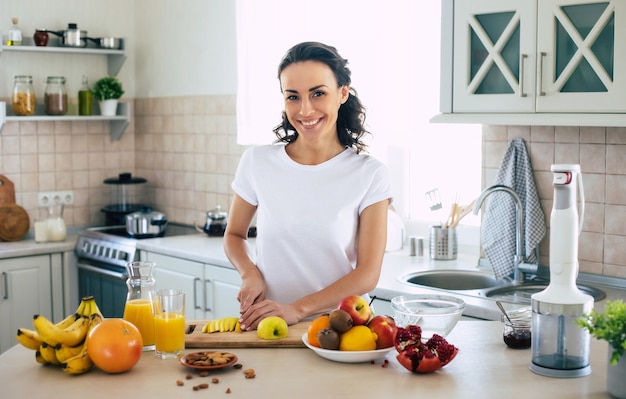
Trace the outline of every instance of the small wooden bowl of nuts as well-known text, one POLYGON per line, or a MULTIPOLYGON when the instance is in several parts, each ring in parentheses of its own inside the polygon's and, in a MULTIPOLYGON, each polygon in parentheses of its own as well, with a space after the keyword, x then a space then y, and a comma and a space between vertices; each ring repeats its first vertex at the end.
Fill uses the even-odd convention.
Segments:
POLYGON ((227 367, 235 364, 238 360, 237 356, 231 353, 218 351, 204 351, 200 352, 194 352, 186 354, 180 358, 180 363, 184 366, 198 370, 212 370, 227 367))

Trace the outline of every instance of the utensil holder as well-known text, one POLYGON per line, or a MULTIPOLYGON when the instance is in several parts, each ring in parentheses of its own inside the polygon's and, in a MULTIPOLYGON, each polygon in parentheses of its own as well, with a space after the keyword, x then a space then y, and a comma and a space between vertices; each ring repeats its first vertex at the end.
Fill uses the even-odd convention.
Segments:
POLYGON ((430 226, 430 258, 436 260, 453 260, 457 258, 457 253, 458 247, 456 229, 454 228, 443 228, 440 226, 430 226))

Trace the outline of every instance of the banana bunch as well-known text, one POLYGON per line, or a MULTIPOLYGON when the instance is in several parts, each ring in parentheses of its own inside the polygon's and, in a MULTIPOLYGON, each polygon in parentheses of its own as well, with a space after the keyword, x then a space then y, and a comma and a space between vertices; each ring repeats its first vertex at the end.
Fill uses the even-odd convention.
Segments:
POLYGON ((93 364, 86 351, 86 338, 89 332, 103 320, 103 316, 93 296, 83 297, 75 313, 68 316, 63 320, 55 324, 42 315, 35 315, 33 321, 34 329, 19 328, 17 332, 17 341, 25 347, 35 351, 36 362, 43 364, 59 365, 67 374, 81 374, 91 369, 93 364))
POLYGON ((203 333, 226 332, 242 332, 240 324, 237 317, 224 317, 224 318, 212 320, 209 321, 203 326, 202 331, 203 333))

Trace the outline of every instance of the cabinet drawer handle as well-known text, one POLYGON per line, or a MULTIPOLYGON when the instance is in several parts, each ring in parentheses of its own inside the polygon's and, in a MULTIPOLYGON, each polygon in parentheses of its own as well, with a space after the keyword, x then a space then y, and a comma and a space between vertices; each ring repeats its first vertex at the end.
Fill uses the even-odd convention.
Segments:
POLYGON ((8 275, 6 272, 2 272, 1 276, 2 276, 4 292, 3 299, 6 300, 8 299, 8 275))
POLYGON ((201 282, 201 279, 197 277, 195 278, 194 279, 193 290, 194 290, 193 294, 194 300, 194 309, 202 309, 202 307, 198 305, 197 298, 197 290, 198 282, 201 282))
POLYGON ((524 91, 524 84, 525 86, 524 78, 524 73, 526 60, 529 56, 527 54, 523 54, 521 55, 520 64, 520 76, 519 80, 520 92, 520 97, 527 97, 527 95, 524 91))
POLYGON ((209 306, 207 306, 207 299, 213 295, 210 288, 211 288, 212 281, 210 279, 206 279, 208 280, 205 280, 204 301, 204 311, 207 312, 212 312, 212 308, 209 306))
POLYGON ((540 53, 539 66, 538 87, 539 96, 545 96, 546 94, 543 90, 543 64, 544 58, 547 54, 546 52, 542 52, 540 53))

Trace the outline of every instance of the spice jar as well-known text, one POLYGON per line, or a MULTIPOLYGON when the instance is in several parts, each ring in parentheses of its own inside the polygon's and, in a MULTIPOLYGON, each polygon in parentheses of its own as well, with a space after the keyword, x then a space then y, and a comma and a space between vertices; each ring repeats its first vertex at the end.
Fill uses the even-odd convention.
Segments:
POLYGON ((45 91, 44 101, 45 103, 45 112, 49 115, 66 115, 68 108, 68 101, 65 83, 65 77, 53 76, 49 76, 47 79, 47 85, 45 91))
POLYGON ((32 76, 28 75, 18 75, 14 77, 14 87, 12 95, 12 110, 16 116, 29 116, 35 114, 35 95, 32 83, 32 76))
POLYGON ((530 308, 526 307, 515 311, 507 312, 510 319, 506 319, 503 315, 501 320, 504 322, 503 339, 507 346, 513 349, 526 349, 531 347, 531 313, 530 308))

